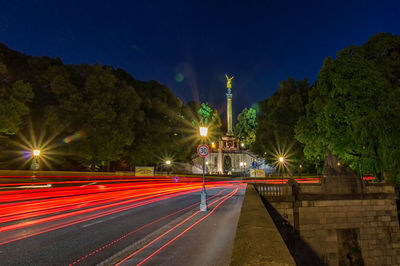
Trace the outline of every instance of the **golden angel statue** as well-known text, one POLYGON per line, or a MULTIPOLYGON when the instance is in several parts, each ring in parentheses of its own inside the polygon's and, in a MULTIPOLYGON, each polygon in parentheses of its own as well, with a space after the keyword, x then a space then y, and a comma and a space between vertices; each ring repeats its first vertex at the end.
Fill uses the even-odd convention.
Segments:
POLYGON ((230 89, 231 89, 232 85, 231 86, 231 81, 234 77, 233 75, 230 79, 227 74, 225 74, 227 81, 227 88, 230 89))

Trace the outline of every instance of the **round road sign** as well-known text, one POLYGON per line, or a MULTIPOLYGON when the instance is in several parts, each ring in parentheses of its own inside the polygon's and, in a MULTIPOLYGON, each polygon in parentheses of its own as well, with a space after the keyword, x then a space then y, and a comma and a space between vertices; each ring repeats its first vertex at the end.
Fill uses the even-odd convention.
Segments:
POLYGON ((205 157, 209 155, 209 147, 207 145, 203 144, 201 144, 200 146, 199 144, 197 151, 199 156, 204 157, 205 157))

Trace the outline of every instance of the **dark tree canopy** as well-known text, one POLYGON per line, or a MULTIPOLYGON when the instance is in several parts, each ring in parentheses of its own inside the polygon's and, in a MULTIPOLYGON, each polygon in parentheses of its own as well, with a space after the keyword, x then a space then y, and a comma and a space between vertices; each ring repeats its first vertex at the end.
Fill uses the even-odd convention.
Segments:
POLYGON ((20 130, 24 134, 30 130, 22 122, 21 116, 28 115, 37 129, 41 128, 58 134, 54 141, 61 143, 63 139, 78 132, 83 136, 60 147, 65 155, 62 164, 54 167, 59 168, 63 165, 78 169, 82 167, 109 169, 114 166, 156 165, 161 161, 160 154, 172 154, 177 161, 187 161, 191 154, 193 143, 189 144, 183 140, 189 134, 184 130, 191 125, 192 116, 186 116, 188 108, 165 86, 156 81, 144 82, 136 80, 123 70, 106 66, 81 64, 82 65, 64 65, 60 59, 27 56, 9 49, 5 45, 0 45, 0 67, 2 80, 0 98, 1 105, 0 124, 2 134, 13 134, 20 130))
POLYGON ((323 158, 328 150, 360 173, 372 174, 380 178, 386 173, 394 178, 400 165, 400 104, 400 37, 389 34, 379 34, 370 38, 368 42, 360 47, 352 46, 339 52, 336 59, 327 58, 324 63, 315 86, 310 92, 306 115, 300 118, 296 127, 296 138, 306 146, 304 150, 306 157, 310 159, 323 158))
POLYGON ((29 108, 26 104, 31 101, 34 95, 31 88, 30 84, 25 82, 21 80, 15 80, 12 75, 8 71, 6 64, 3 63, 0 57, 0 135, 13 135, 17 133, 22 125, 22 116, 23 116, 29 113, 29 108))
POLYGON ((304 114, 309 88, 307 79, 296 81, 292 78, 288 78, 287 80, 280 83, 280 88, 269 98, 259 103, 258 126, 256 132, 256 140, 253 146, 253 150, 261 156, 267 155, 267 160, 269 159, 269 155, 279 149, 289 150, 292 162, 301 163, 303 159, 303 146, 294 138, 294 127, 299 117, 304 114))

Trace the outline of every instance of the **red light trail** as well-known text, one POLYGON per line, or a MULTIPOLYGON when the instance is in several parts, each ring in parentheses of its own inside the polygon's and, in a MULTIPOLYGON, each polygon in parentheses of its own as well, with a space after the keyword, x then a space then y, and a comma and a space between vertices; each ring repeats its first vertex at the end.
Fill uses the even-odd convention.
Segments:
MULTIPOLYGON (((149 204, 200 191, 201 185, 199 178, 180 178, 181 182, 174 182, 169 178, 150 178, 108 179, 101 179, 89 180, 90 184, 82 186, 68 186, 69 183, 82 183, 85 181, 55 181, 51 184, 64 185, 63 187, 55 187, 31 189, 0 191, 0 239, 0 245, 6 244, 76 224, 103 217, 149 204), (125 181, 117 184, 116 181, 125 181), (101 183, 100 185, 92 183, 101 183)), ((207 185, 207 189, 231 186, 233 183, 211 182, 207 185)), ((43 184, 47 182, 37 182, 43 184)))
MULTIPOLYGON (((137 250, 116 264, 116 266, 121 264, 130 259, 156 242, 171 232, 175 230, 180 227, 186 223, 191 219, 201 213, 201 211, 197 211, 179 223, 150 242, 141 248, 137 250)), ((200 222, 209 216, 224 202, 228 199, 232 197, 238 191, 238 187, 231 192, 220 199, 215 200, 207 205, 209 206, 209 207, 218 203, 217 206, 215 206, 211 212, 210 212, 205 216, 193 224, 182 233, 177 236, 179 237, 175 237, 173 241, 184 234, 186 232, 192 228, 200 222)), ((143 261, 142 262, 142 263, 150 257, 154 255, 156 252, 150 256, 143 261)), ((172 242, 172 240, 165 245, 163 247, 172 242)))

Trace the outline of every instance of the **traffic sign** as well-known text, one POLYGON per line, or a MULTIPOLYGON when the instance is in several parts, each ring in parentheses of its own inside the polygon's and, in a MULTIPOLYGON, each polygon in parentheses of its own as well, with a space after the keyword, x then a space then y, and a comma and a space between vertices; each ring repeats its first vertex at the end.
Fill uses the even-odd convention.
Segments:
POLYGON ((200 146, 199 144, 197 151, 199 156, 203 157, 207 157, 209 154, 209 147, 207 145, 203 144, 201 144, 200 146))

